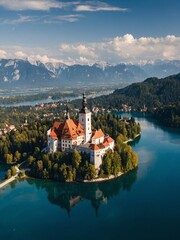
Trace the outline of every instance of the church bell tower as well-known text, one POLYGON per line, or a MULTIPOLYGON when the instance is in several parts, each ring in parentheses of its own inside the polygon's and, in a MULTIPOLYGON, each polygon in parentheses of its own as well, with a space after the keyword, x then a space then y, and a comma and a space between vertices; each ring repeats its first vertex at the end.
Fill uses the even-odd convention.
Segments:
POLYGON ((85 138, 84 143, 86 143, 90 141, 92 133, 91 128, 91 113, 87 107, 87 100, 85 94, 83 94, 82 108, 81 109, 79 113, 79 122, 82 126, 84 130, 85 136, 85 138))

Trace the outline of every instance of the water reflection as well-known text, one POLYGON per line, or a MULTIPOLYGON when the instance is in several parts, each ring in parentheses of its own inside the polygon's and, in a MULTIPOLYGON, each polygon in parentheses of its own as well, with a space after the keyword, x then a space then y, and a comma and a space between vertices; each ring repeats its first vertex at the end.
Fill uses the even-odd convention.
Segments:
POLYGON ((4 178, 8 167, 2 164, 0 164, 0 183, 4 178))
POLYGON ((53 204, 57 205, 61 208, 66 210, 68 215, 70 216, 71 209, 75 206, 81 201, 87 200, 91 202, 91 204, 95 211, 98 216, 98 210, 101 204, 108 203, 109 199, 114 197, 121 192, 126 191, 130 191, 137 178, 137 169, 136 169, 116 179, 104 182, 96 183, 61 183, 50 181, 35 180, 29 179, 26 181, 30 184, 35 184, 38 189, 45 189, 47 193, 48 200, 53 204))

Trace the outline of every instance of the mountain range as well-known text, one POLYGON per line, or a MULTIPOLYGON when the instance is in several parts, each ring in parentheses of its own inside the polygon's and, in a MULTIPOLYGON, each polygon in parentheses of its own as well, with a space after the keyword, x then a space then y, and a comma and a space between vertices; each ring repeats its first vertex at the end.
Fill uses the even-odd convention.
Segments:
POLYGON ((104 64, 97 63, 91 66, 87 65, 73 65, 69 66, 61 63, 44 63, 37 61, 32 63, 27 60, 13 59, 0 59, 0 82, 1 88, 12 88, 19 87, 23 88, 44 87, 76 87, 94 85, 104 85, 122 84, 120 83, 128 84, 141 81, 149 77, 163 77, 180 72, 180 60, 168 61, 157 61, 154 63, 148 63, 144 65, 120 64, 116 65, 104 64))

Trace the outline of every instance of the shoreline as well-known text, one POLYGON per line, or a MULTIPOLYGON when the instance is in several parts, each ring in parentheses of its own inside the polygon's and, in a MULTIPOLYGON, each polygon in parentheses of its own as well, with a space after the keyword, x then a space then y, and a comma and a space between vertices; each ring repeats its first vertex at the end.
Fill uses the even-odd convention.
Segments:
POLYGON ((0 185, 0 189, 4 187, 10 183, 16 180, 17 175, 16 175, 14 176, 13 176, 10 178, 6 180, 1 182, 0 185))
POLYGON ((113 175, 108 176, 110 177, 102 178, 98 178, 90 180, 84 180, 78 182, 87 183, 100 182, 107 181, 117 178, 125 174, 126 173, 120 172, 119 172, 117 176, 113 175))
POLYGON ((135 139, 141 135, 141 133, 140 133, 136 135, 134 139, 129 139, 123 142, 123 143, 127 144, 126 143, 134 141, 135 139))
POLYGON ((12 175, 9 179, 6 179, 0 183, 0 189, 4 187, 8 184, 16 180, 17 177, 20 171, 20 170, 17 165, 16 167, 15 165, 16 173, 13 177, 12 175))
MULTIPOLYGON (((16 174, 13 176, 12 176, 8 179, 6 179, 1 182, 0 183, 0 189, 1 189, 10 183, 18 179, 18 178, 18 176, 21 171, 17 165, 15 166, 16 170, 16 174)), ((28 178, 28 176, 26 175, 20 178, 19 179, 26 178, 28 178)), ((21 162, 20 166, 22 164, 21 162)))
MULTIPOLYGON (((120 172, 116 175, 118 176, 112 175, 108 176, 110 177, 102 178, 97 178, 90 180, 86 180, 72 181, 73 184, 73 182, 86 183, 91 183, 107 181, 117 178, 125 174, 126 173, 120 172)), ((11 178, 5 180, 1 182, 0 183, 0 189, 1 189, 10 183, 16 180, 17 180, 18 175, 20 172, 20 170, 18 166, 15 166, 16 170, 16 175, 11 177, 11 178)), ((126 143, 133 141, 142 134, 140 133, 136 135, 134 139, 129 139, 123 142, 124 144, 128 144, 126 143)), ((30 177, 26 175, 21 178, 28 178, 30 177)), ((21 162, 20 166, 22 164, 21 162)), ((52 180, 51 178, 50 180, 52 180)))

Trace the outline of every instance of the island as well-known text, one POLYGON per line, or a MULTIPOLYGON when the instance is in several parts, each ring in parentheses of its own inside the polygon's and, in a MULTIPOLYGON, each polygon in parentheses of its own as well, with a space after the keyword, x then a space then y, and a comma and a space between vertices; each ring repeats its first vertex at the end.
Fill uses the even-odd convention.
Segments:
MULTIPOLYGON (((48 179, 54 179, 63 182, 70 182, 79 181, 83 182, 108 180, 119 176, 137 167, 138 163, 138 158, 136 154, 127 143, 130 139, 134 139, 140 135, 141 129, 139 124, 135 122, 135 118, 123 118, 119 115, 113 115, 109 113, 97 114, 91 115, 91 111, 88 109, 86 96, 83 94, 82 106, 78 113, 78 119, 71 119, 68 107, 65 113, 64 120, 51 122, 50 120, 44 119, 30 123, 25 122, 19 130, 8 132, 0 141, 0 156, 6 164, 15 164, 25 162, 21 167, 28 171, 28 176, 37 178, 48 179)), ((10 178, 17 173, 13 166, 8 170, 6 178, 10 178)), ((20 171, 20 175, 24 177, 24 172, 20 171)))

